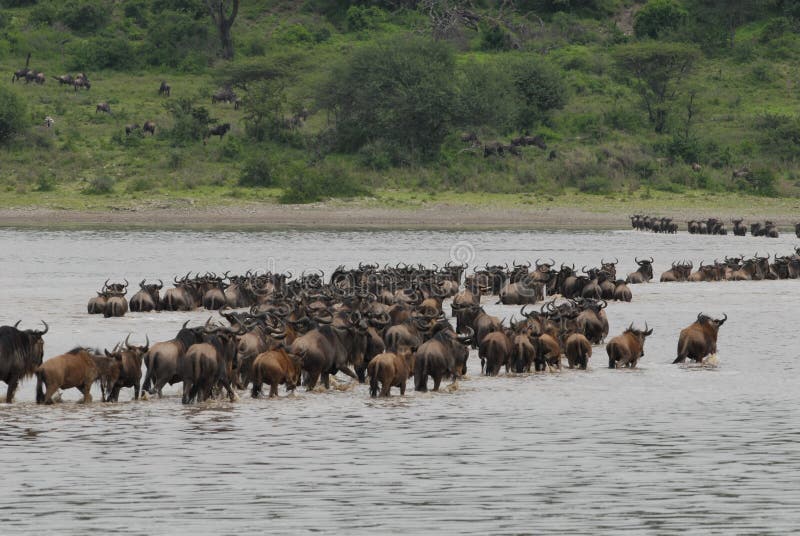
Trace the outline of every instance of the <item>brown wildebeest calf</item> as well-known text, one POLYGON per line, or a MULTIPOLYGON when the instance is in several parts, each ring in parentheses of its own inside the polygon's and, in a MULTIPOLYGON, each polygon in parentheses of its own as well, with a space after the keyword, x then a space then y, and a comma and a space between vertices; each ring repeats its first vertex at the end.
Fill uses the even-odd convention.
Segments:
POLYGON ((279 347, 260 354, 254 360, 251 371, 252 379, 252 397, 257 398, 260 394, 262 383, 268 383, 270 387, 269 398, 278 396, 278 385, 285 384, 287 392, 292 391, 300 384, 301 372, 301 365, 298 357, 288 354, 285 348, 279 347))
POLYGON ((105 400, 108 402, 117 402, 121 388, 128 387, 133 387, 134 391, 134 399, 138 401, 140 392, 140 383, 142 375, 142 357, 149 349, 149 337, 146 337, 146 346, 131 346, 129 343, 129 335, 124 344, 121 348, 115 348, 113 352, 105 351, 106 356, 114 359, 118 368, 114 371, 113 381, 109 381, 109 393, 105 400))
POLYGON ((36 369, 37 383, 36 400, 38 404, 53 404, 52 398, 58 389, 78 388, 84 395, 83 402, 87 403, 93 401, 90 392, 92 384, 100 378, 101 371, 95 360, 96 355, 89 349, 78 347, 65 354, 54 357, 46 361, 36 369), (46 385, 46 392, 41 388, 46 385))
POLYGON ((643 348, 646 337, 652 334, 653 330, 647 330, 647 323, 644 330, 636 330, 632 323, 622 334, 611 339, 606 346, 606 350, 609 358, 609 368, 621 368, 626 367, 635 368, 639 360, 644 354, 643 348))
POLYGON ((401 396, 405 394, 406 385, 408 378, 414 373, 414 355, 409 349, 405 347, 397 353, 384 352, 373 358, 369 363, 367 368, 370 379, 370 393, 372 397, 378 397, 378 384, 381 384, 380 397, 390 397, 390 387, 399 387, 401 396))
POLYGON ((700 313, 694 323, 683 329, 680 333, 677 351, 678 356, 672 363, 683 363, 688 358, 698 363, 702 361, 704 357, 716 353, 717 347, 716 348, 719 327, 728 319, 726 313, 723 319, 713 319, 702 313, 700 313))

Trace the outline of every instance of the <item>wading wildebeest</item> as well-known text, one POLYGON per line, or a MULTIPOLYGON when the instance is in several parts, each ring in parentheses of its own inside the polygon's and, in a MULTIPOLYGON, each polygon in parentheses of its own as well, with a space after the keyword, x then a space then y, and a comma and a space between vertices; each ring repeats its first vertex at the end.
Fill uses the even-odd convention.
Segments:
POLYGON ((183 392, 182 403, 187 404, 197 401, 202 402, 211 397, 213 388, 219 385, 226 390, 231 401, 235 400, 235 393, 232 386, 234 378, 234 371, 237 367, 236 348, 236 334, 225 328, 216 328, 210 329, 206 326, 205 331, 204 342, 194 344, 188 348, 185 355, 179 364, 178 370, 183 384, 183 392))
POLYGON ((621 368, 625 367, 636 368, 639 359, 644 355, 644 345, 646 337, 652 334, 653 330, 647 328, 647 323, 644 330, 639 330, 635 329, 632 323, 622 334, 611 339, 606 346, 606 350, 609 358, 609 368, 621 368))
POLYGON ((160 302, 159 296, 159 292, 163 287, 163 283, 159 278, 159 284, 145 284, 145 278, 139 283, 140 289, 130 300, 129 305, 131 311, 136 312, 147 312, 157 310, 160 302))
POLYGON ((101 371, 95 361, 96 353, 86 348, 78 347, 66 353, 47 360, 36 369, 37 382, 36 393, 36 404, 53 404, 52 396, 60 389, 78 388, 83 394, 83 402, 88 403, 92 401, 92 397, 90 393, 91 386, 100 378, 101 371), (46 385, 46 392, 41 388, 46 385))
POLYGON ((653 259, 652 257, 648 260, 639 261, 636 257, 635 261, 639 267, 635 272, 628 274, 626 281, 631 284, 637 284, 649 282, 653 277, 653 272, 652 267, 653 259))
POLYGON ((287 392, 293 391, 300 383, 302 370, 299 357, 287 353, 284 347, 279 348, 259 354, 255 359, 252 366, 252 397, 257 398, 260 394, 262 383, 270 384, 269 398, 278 397, 278 385, 285 384, 287 392))
POLYGON ((145 346, 133 346, 129 344, 129 335, 123 345, 112 352, 105 351, 105 355, 117 361, 117 372, 110 385, 109 393, 105 400, 109 402, 118 402, 119 393, 122 388, 131 387, 134 389, 134 399, 138 400, 140 392, 140 383, 142 375, 142 369, 143 355, 149 351, 149 337, 146 337, 146 342, 145 346))
POLYGON ((717 353, 717 340, 719 327, 728 319, 726 313, 722 319, 714 319, 702 313, 699 313, 695 322, 680 332, 677 350, 677 356, 673 363, 683 363, 688 358, 699 363, 707 356, 717 353))
POLYGON ((43 337, 49 329, 48 325, 43 321, 45 329, 41 331, 37 330, 21 330, 17 328, 19 321, 13 326, 0 326, 0 381, 7 383, 6 402, 11 403, 20 380, 33 375, 38 367, 42 364, 44 342, 43 337))
POLYGON ((144 354, 143 358, 147 371, 142 388, 152 394, 157 393, 161 398, 163 387, 168 383, 172 385, 182 380, 179 374, 179 365, 189 347, 196 343, 203 343, 203 326, 187 328, 188 319, 173 340, 154 344, 148 352, 144 354))
POLYGON ((415 382, 415 390, 423 392, 427 391, 427 381, 430 375, 434 380, 433 390, 438 391, 442 379, 446 376, 452 377, 454 381, 459 377, 466 373, 466 366, 469 350, 465 345, 474 334, 470 327, 467 335, 457 335, 448 322, 442 320, 434 327, 435 333, 432 338, 421 345, 415 354, 414 374, 415 382))
POLYGON ((378 387, 381 384, 380 397, 389 397, 391 387, 399 387, 401 395, 404 395, 408 378, 413 375, 415 361, 414 354, 409 348, 403 348, 399 353, 382 353, 371 360, 367 368, 370 379, 370 396, 375 397, 379 396, 378 387))
POLYGON ((573 368, 577 367, 585 370, 588 365, 588 360, 592 355, 592 347, 590 341, 581 333, 572 333, 566 338, 564 352, 568 360, 569 368, 573 368))
POLYGON ((481 367, 487 376, 496 376, 499 372, 501 366, 505 365, 507 371, 510 369, 513 350, 513 343, 512 338, 513 334, 505 330, 488 333, 479 344, 479 355, 481 362, 481 367))

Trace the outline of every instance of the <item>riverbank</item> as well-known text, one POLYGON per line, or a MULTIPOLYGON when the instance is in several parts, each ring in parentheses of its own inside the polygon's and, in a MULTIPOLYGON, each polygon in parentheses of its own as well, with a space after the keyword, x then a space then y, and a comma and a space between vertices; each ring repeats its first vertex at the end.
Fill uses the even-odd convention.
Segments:
POLYGON ((72 227, 255 229, 529 229, 628 229, 630 214, 640 213, 672 217, 681 225, 691 219, 715 216, 727 221, 734 217, 741 217, 748 221, 771 219, 787 231, 800 219, 800 200, 793 198, 770 198, 701 192, 677 194, 654 192, 600 196, 569 192, 554 196, 530 194, 418 193, 392 190, 380 191, 373 197, 347 201, 336 200, 304 205, 279 205, 268 192, 261 192, 258 198, 235 198, 223 189, 210 188, 177 194, 142 198, 126 196, 11 196, 0 198, 0 226, 53 228, 72 227))

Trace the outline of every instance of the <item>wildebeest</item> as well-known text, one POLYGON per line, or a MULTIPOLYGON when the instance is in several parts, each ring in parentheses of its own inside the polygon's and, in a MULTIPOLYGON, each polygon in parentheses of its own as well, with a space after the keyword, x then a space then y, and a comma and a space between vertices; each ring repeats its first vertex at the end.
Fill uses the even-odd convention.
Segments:
POLYGON ((85 74, 81 73, 73 80, 72 84, 75 92, 79 89, 83 89, 90 90, 91 84, 85 74))
POLYGON ((409 348, 403 348, 399 353, 381 353, 371 360, 367 368, 370 379, 370 394, 373 398, 378 396, 378 385, 381 384, 380 397, 390 397, 390 387, 399 387, 401 396, 405 394, 407 380, 414 372, 415 359, 414 354, 409 348))
POLYGON ((74 79, 71 74, 67 74, 63 75, 52 77, 59 82, 59 85, 70 85, 70 87, 73 83, 74 79))
POLYGON ((513 344, 510 333, 501 330, 487 334, 480 343, 479 348, 479 355, 481 362, 482 371, 488 376, 496 376, 500 370, 501 366, 505 365, 507 370, 511 367, 511 362, 513 350, 513 344))
POLYGON ((347 327, 326 324, 312 330, 297 338, 289 347, 289 352, 301 357, 303 370, 307 373, 305 384, 309 391, 315 387, 320 378, 326 388, 330 388, 330 375, 340 371, 357 380, 355 372, 351 369, 350 364, 356 366, 363 361, 367 340, 366 335, 368 327, 365 319, 354 316, 347 319, 347 327))
POLYGON ((162 80, 158 92, 159 96, 164 96, 169 97, 171 93, 171 89, 170 85, 165 82, 167 81, 162 80))
POLYGON ((633 327, 633 322, 622 334, 611 339, 606 346, 606 350, 609 358, 609 368, 621 368, 625 367, 636 368, 639 359, 644 355, 644 345, 646 337, 652 334, 653 330, 647 328, 647 322, 644 330, 638 330, 633 327))
POLYGON ((46 128, 50 128, 54 125, 55 121, 56 120, 52 117, 48 115, 49 116, 46 116, 43 122, 43 124, 46 128))
POLYGON ((131 297, 129 304, 130 310, 134 312, 148 312, 158 309, 160 301, 159 296, 159 292, 163 287, 163 283, 159 278, 159 284, 145 284, 145 278, 139 284, 140 290, 131 297))
POLYGON ((44 342, 43 337, 50 329, 44 321, 45 330, 18 330, 19 321, 13 326, 0 326, 0 381, 7 383, 6 402, 11 403, 20 380, 33 375, 38 366, 42 364, 44 342))
POLYGON ((497 141, 486 142, 483 146, 483 154, 486 159, 491 155, 504 156, 504 145, 497 141))
POLYGON ((285 384, 287 392, 292 391, 300 384, 301 374, 301 365, 299 357, 288 354, 284 347, 277 348, 260 354, 254 360, 251 373, 252 379, 252 397, 257 398, 260 394, 262 382, 270 385, 269 398, 278 396, 278 385, 285 384))
POLYGON ((186 327, 189 321, 187 320, 174 339, 154 344, 143 357, 147 370, 142 388, 152 394, 157 393, 161 398, 163 387, 168 383, 172 385, 182 380, 178 373, 179 364, 188 348, 194 344, 203 342, 203 326, 191 328, 186 327))
POLYGON ((673 262, 670 270, 663 272, 660 278, 660 282, 683 282, 687 281, 693 267, 693 262, 686 263, 686 262, 681 263, 673 262))
POLYGON ((208 129, 205 134, 203 140, 204 138, 204 145, 211 136, 219 136, 220 140, 223 139, 225 134, 230 130, 231 126, 228 122, 208 129))
POLYGON ((89 349, 81 347, 77 347, 66 353, 49 359, 37 368, 35 372, 37 377, 36 396, 36 404, 53 404, 52 396, 60 389, 78 388, 83 394, 83 402, 88 403, 92 401, 92 397, 90 393, 91 386, 100 378, 100 370, 95 362, 96 353, 89 349), (41 387, 46 386, 46 391, 41 387))
POLYGON ((795 226, 795 232, 797 237, 800 238, 800 223, 796 223, 795 226))
POLYGON ((632 293, 625 281, 621 280, 615 281, 615 285, 613 293, 613 299, 617 301, 621 301, 628 302, 632 301, 632 293))
POLYGON ((137 123, 132 123, 134 124, 129 124, 125 126, 125 132, 126 136, 128 136, 134 132, 140 129, 140 125, 137 123))
POLYGON ((189 404, 196 400, 201 402, 210 398, 213 388, 218 385, 226 390, 231 401, 235 400, 235 393, 232 386, 234 370, 237 366, 235 338, 235 333, 225 328, 206 328, 203 342, 194 344, 188 348, 183 358, 179 363, 178 372, 183 383, 183 390, 182 403, 189 404))
POLYGON ((516 334, 512 342, 513 343, 511 361, 513 371, 518 373, 529 372, 536 356, 536 349, 531 341, 530 337, 526 334, 516 334))
POLYGON ((733 234, 736 236, 745 236, 747 232, 747 227, 743 223, 742 217, 737 219, 732 219, 731 221, 733 224, 733 234))
POLYGON ((566 338, 564 346, 564 353, 568 359, 569 368, 573 368, 577 367, 585 370, 588 365, 588 360, 592 355, 592 349, 591 342, 581 333, 572 333, 566 338))
POLYGON ((466 365, 469 351, 465 345, 474 334, 470 328, 470 333, 463 335, 457 335, 447 321, 441 321, 436 324, 433 337, 421 345, 415 354, 414 374, 415 382, 415 390, 423 392, 427 390, 427 382, 429 375, 434 380, 433 390, 438 391, 442 379, 446 376, 451 376, 455 380, 466 372, 466 365))
POLYGON ((96 105, 96 113, 101 112, 112 114, 110 105, 106 102, 101 102, 96 105))
POLYGON ((678 343, 677 352, 677 356, 673 363, 683 363, 688 358, 696 362, 701 362, 704 357, 717 353, 717 340, 719 327, 724 324, 727 319, 726 313, 722 319, 714 319, 702 313, 699 313, 695 322, 689 326, 681 330, 678 343))
POLYGON ((114 402, 118 401, 119 393, 122 388, 132 387, 134 390, 134 399, 138 401, 140 392, 140 382, 142 374, 142 367, 143 355, 149 351, 149 337, 146 337, 146 344, 143 346, 130 345, 129 341, 130 335, 124 340, 124 344, 110 352, 106 349, 105 354, 116 361, 117 368, 114 376, 109 384, 110 389, 106 398, 107 402, 114 402))
POLYGON ((148 133, 148 131, 151 135, 155 135, 156 126, 155 122, 148 120, 143 125, 142 129, 144 134, 148 133))
POLYGON ((220 102, 233 103, 237 100, 237 96, 233 90, 229 88, 223 88, 214 93, 211 98, 213 104, 220 102))

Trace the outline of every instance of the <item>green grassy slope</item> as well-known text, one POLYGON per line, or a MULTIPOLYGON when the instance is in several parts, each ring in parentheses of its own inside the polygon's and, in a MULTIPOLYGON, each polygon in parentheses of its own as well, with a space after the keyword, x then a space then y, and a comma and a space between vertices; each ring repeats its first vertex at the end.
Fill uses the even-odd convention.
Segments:
MULTIPOLYGON (((80 33, 58 22, 36 23, 42 3, 0 10, 0 84, 24 102, 30 128, 0 149, 0 206, 40 205, 73 208, 167 202, 175 197, 192 198, 204 204, 278 200, 295 178, 313 167, 320 173, 340 173, 375 193, 371 202, 414 204, 410 197, 477 202, 481 193, 505 194, 512 200, 570 199, 569 192, 599 194, 608 199, 636 199, 646 206, 656 191, 676 194, 675 199, 706 199, 698 189, 724 194, 748 189, 731 174, 744 167, 773 182, 772 195, 795 196, 800 192, 800 167, 793 152, 800 148, 800 128, 793 124, 800 98, 797 60, 800 56, 800 40, 792 30, 770 40, 772 14, 738 29, 736 46, 731 50, 707 50, 683 85, 697 92, 690 141, 677 149, 674 141, 683 128, 684 102, 676 102, 669 133, 654 134, 632 88, 617 76, 611 56, 616 43, 627 40, 612 21, 629 11, 630 3, 611 1, 609 14, 556 13, 541 21, 521 9, 512 19, 531 28, 521 45, 523 50, 536 51, 558 68, 569 89, 568 103, 533 130, 547 139, 548 149, 525 147, 520 157, 484 158, 461 143, 459 127, 453 126, 436 158, 399 166, 374 165, 363 153, 317 152, 317 139, 331 126, 329 113, 317 105, 317 94, 332 65, 356 50, 392 35, 426 35, 426 15, 413 9, 384 10, 367 29, 349 31, 343 10, 315 10, 312 3, 265 1, 245 2, 233 29, 237 55, 232 63, 213 58, 217 38, 207 21, 208 46, 176 67, 136 62, 158 17, 141 27, 117 3, 94 1, 110 10, 101 30, 80 33), (254 141, 245 131, 244 111, 227 104, 211 104, 210 96, 233 69, 288 64, 286 117, 291 109, 308 108, 313 113, 304 125, 281 140, 254 141), (215 121, 232 123, 227 138, 178 144, 169 134, 174 122, 157 90, 162 78, 172 85, 172 100, 185 96, 208 108, 215 121), (134 52, 131 67, 89 70, 92 90, 76 92, 51 77, 76 70, 82 60, 79 45, 103 34, 128 43, 134 52), (275 178, 271 188, 240 187, 237 182, 246 164, 263 156, 271 165, 275 178), (12 72, 24 64, 26 52, 32 52, 31 66, 48 74, 45 86, 10 82, 12 72), (125 136, 124 125, 150 120, 157 124, 156 136, 125 136), (97 102, 109 102, 114 114, 95 113, 97 102), (41 126, 45 115, 56 119, 52 129, 41 126)), ((458 64, 498 61, 519 51, 483 51, 481 32, 461 31, 452 40, 458 64)), ((507 141, 516 133, 478 128, 481 139, 507 141)), ((491 1, 481 13, 496 16, 491 1)))

